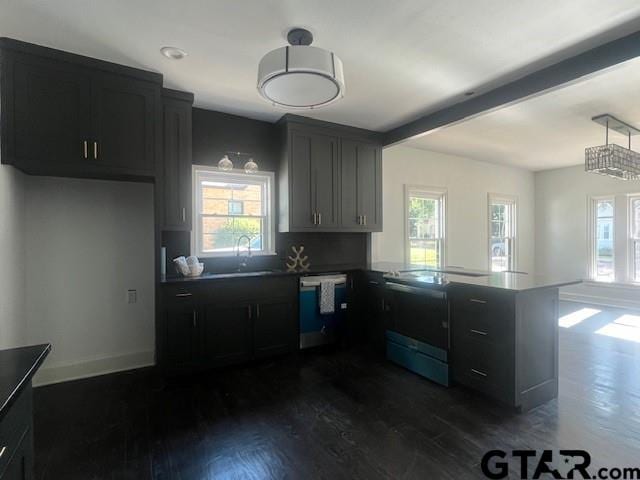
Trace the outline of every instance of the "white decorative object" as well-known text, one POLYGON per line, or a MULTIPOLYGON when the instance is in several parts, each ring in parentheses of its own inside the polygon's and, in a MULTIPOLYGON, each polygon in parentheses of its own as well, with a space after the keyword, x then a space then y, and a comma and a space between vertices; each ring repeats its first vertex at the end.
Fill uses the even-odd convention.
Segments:
POLYGON ((289 272, 297 272, 299 271, 304 272, 308 271, 310 267, 310 263, 308 261, 308 256, 303 256, 302 254, 305 248, 302 244, 300 247, 292 246, 291 248, 294 254, 289 256, 288 257, 289 262, 286 262, 287 270, 289 272))
POLYGON ((197 257, 193 256, 186 258, 183 256, 179 256, 181 257, 176 257, 173 261, 177 271, 186 277, 195 277, 200 276, 203 272, 204 268, 204 264, 199 262, 197 257))
POLYGON ((296 28, 291 30, 287 36, 290 46, 278 48, 266 54, 259 63, 257 88, 260 94, 268 101, 275 105, 291 109, 311 109, 326 106, 342 98, 345 92, 345 84, 342 61, 332 52, 316 47, 310 46, 313 40, 313 36, 308 30, 296 28))

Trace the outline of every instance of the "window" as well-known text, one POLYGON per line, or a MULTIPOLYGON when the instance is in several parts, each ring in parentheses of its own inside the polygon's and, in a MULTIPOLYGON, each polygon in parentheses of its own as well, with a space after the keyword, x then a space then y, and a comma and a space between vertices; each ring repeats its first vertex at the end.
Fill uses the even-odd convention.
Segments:
POLYGON ((616 280, 615 269, 615 198, 592 198, 592 244, 591 275, 592 279, 597 281, 612 282, 616 280))
POLYGON ((629 200, 630 247, 630 260, 629 275, 632 281, 640 283, 640 196, 631 196, 629 200))
POLYGON ((442 189, 432 189, 420 187, 406 186, 405 191, 406 213, 406 258, 409 263, 424 265, 428 267, 437 268, 444 266, 445 243, 445 213, 446 191, 442 189))
POLYGON ((516 199, 513 197, 489 194, 488 201, 488 217, 489 225, 488 229, 489 235, 488 241, 489 249, 489 260, 490 270, 499 272, 516 269, 516 218, 517 206, 516 199))
POLYGON ((240 172, 224 172, 212 167, 194 166, 193 172, 194 214, 194 230, 192 240, 192 251, 199 256, 223 256, 234 255, 238 241, 242 235, 248 236, 250 241, 243 240, 240 246, 244 249, 249 242, 253 254, 275 254, 274 242, 273 197, 273 184, 274 178, 272 173, 247 174, 240 172))

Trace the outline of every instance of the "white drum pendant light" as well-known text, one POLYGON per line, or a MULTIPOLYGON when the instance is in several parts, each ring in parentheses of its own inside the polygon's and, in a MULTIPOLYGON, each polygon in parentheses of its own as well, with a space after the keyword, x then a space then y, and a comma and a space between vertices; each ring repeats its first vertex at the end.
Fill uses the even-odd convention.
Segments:
POLYGON ((319 48, 310 46, 313 40, 313 36, 309 31, 302 29, 293 29, 288 34, 287 39, 291 45, 274 50, 266 54, 260 62, 258 72, 258 90, 265 99, 275 105, 290 109, 314 109, 330 104, 344 96, 345 87, 342 61, 332 52, 319 48))

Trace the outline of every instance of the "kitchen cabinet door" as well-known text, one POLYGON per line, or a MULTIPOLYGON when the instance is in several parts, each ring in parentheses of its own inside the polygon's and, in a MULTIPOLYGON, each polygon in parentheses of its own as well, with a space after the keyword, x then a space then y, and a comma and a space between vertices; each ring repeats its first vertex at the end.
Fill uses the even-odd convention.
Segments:
POLYGON ((291 226, 294 230, 331 229, 338 226, 337 215, 337 149, 338 141, 337 137, 295 129, 291 131, 290 146, 290 185, 291 191, 290 206, 291 226))
POLYGON ((192 367, 197 364, 198 360, 197 336, 198 320, 198 312, 196 308, 192 308, 188 306, 176 306, 174 307, 168 307, 165 311, 166 339, 167 339, 165 348, 166 364, 171 366, 171 368, 180 369, 192 367))
POLYGON ((297 130, 292 130, 290 134, 290 168, 289 173, 290 177, 290 199, 288 200, 290 212, 290 220, 292 229, 295 230, 315 229, 315 203, 312 196, 312 149, 313 139, 311 135, 297 130))
POLYGON ((316 220, 316 227, 320 229, 335 229, 338 225, 338 213, 337 209, 338 203, 338 141, 337 137, 322 135, 314 135, 311 146, 312 182, 312 197, 315 204, 316 220))
POLYGON ((93 102, 92 107, 93 129, 93 140, 90 150, 90 157, 92 162, 112 170, 120 170, 124 173, 135 175, 150 176, 155 175, 155 131, 158 119, 157 107, 160 103, 160 89, 157 85, 127 77, 100 73, 94 75, 92 87, 93 102))
POLYGON ((253 339, 254 357, 260 358, 288 353, 294 351, 297 345, 298 333, 298 327, 294 311, 294 306, 289 299, 285 298, 281 299, 275 299, 256 304, 255 317, 253 325, 253 339))
POLYGON ((348 139, 343 139, 341 143, 341 179, 340 183, 341 227, 361 231, 382 231, 381 204, 381 194, 382 190, 381 175, 381 148, 375 144, 348 139))
POLYGON ((191 231, 192 225, 192 187, 191 183, 192 161, 192 135, 191 122, 192 102, 188 100, 181 100, 169 97, 163 95, 163 166, 162 170, 163 202, 163 228, 167 230, 191 231))
POLYGON ((250 360, 252 355, 252 325, 254 312, 250 303, 241 302, 237 303, 209 305, 205 306, 205 315, 201 327, 203 360, 208 366, 223 366, 250 360))
POLYGON ((7 81, 4 86, 8 98, 13 94, 12 101, 7 103, 3 117, 5 133, 6 158, 2 163, 11 163, 29 173, 55 174, 58 168, 81 168, 85 160, 85 153, 90 135, 91 78, 86 70, 61 62, 55 62, 20 54, 7 55, 5 77, 7 81))

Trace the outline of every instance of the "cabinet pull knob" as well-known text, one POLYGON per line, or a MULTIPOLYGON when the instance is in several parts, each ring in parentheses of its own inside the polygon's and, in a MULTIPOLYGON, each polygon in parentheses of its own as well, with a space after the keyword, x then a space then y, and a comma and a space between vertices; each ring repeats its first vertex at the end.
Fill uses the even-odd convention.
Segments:
POLYGON ((486 304, 487 302, 488 301, 474 298, 470 298, 469 301, 469 302, 481 304, 486 304))
POLYGON ((252 318, 252 314, 251 307, 250 305, 247 306, 248 318, 250 319, 252 318))
POLYGON ((93 143, 93 155, 95 160, 99 159, 98 158, 98 143, 99 142, 95 141, 93 143))
POLYGON ((182 213, 182 222, 184 223, 186 220, 186 209, 184 206, 182 209, 181 215, 182 213))
POLYGON ((197 325, 197 313, 194 309, 192 317, 193 327, 195 328, 197 325))
POLYGON ((487 377, 488 375, 486 373, 472 368, 471 371, 471 372, 475 374, 483 377, 487 377))
POLYGON ((488 335, 487 332, 482 331, 473 329, 470 330, 470 331, 475 334, 483 336, 487 336, 488 335))
POLYGON ((190 297, 194 294, 190 293, 179 293, 174 295, 176 296, 174 297, 190 297))
POLYGON ((83 142, 83 157, 84 159, 88 159, 88 142, 89 141, 85 140, 83 142))

